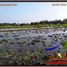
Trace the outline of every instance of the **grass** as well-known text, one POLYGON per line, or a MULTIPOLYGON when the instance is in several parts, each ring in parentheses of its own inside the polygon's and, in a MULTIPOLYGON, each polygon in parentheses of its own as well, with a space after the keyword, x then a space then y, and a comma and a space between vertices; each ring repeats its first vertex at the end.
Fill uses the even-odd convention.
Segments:
POLYGON ((67 41, 66 39, 63 43, 64 45, 64 49, 67 49, 67 41))
MULTIPOLYGON (((12 28, 19 30, 24 30, 33 29, 37 29, 41 30, 39 29, 51 28, 58 28, 67 27, 67 24, 41 24, 35 25, 31 25, 27 24, 29 25, 21 25, 23 26, 17 25, 3 25, 5 26, 1 25, 0 28, 0 29, 12 29, 10 28, 14 29, 12 28)), ((9 31, 9 30, 0 30, 0 31, 4 32, 9 31)), ((10 31, 11 31, 12 30, 10 30, 10 31)))
POLYGON ((50 27, 62 27, 60 26, 65 27, 67 27, 67 24, 40 24, 36 25, 21 25, 23 26, 17 25, 3 25, 5 26, 1 25, 0 28, 18 28, 16 29, 21 28, 23 28, 21 29, 26 28, 37 28, 50 27))

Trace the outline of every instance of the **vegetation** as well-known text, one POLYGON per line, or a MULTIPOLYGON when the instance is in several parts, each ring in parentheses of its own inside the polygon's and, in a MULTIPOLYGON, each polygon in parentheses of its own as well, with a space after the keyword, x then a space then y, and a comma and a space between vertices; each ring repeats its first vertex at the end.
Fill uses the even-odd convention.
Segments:
POLYGON ((41 50, 37 50, 32 53, 25 51, 23 54, 22 52, 18 53, 17 51, 13 50, 9 50, 11 49, 7 50, 0 50, 0 65, 17 65, 15 66, 20 65, 28 65, 26 66, 31 65, 43 65, 44 64, 45 66, 44 60, 45 62, 48 58, 46 56, 42 56, 41 58, 41 50), (39 60, 38 61, 38 59, 39 59, 39 60))
POLYGON ((64 21, 59 20, 49 21, 46 20, 37 22, 31 22, 30 24, 26 23, 28 24, 22 23, 19 24, 18 22, 18 24, 14 23, 0 23, 0 28, 25 28, 23 29, 28 28, 39 28, 52 27, 67 27, 67 19, 62 20, 64 21))
POLYGON ((66 39, 63 43, 64 47, 64 49, 67 49, 67 41, 66 39))

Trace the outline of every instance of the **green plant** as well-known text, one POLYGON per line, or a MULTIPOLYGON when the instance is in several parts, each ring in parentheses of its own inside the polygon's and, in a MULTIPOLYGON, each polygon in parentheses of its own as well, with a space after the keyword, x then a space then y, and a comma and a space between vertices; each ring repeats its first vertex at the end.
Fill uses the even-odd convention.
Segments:
POLYGON ((23 64, 26 65, 30 65, 31 61, 31 57, 29 52, 25 52, 22 58, 23 60, 23 64))

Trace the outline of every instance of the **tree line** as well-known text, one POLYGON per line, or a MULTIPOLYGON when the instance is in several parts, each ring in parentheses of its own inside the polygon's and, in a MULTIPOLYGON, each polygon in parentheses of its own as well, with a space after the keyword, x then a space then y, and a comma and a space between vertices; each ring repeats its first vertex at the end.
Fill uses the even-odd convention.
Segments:
POLYGON ((31 22, 30 24, 26 23, 28 24, 24 23, 19 23, 21 24, 17 23, 0 23, 0 26, 9 25, 13 25, 11 26, 16 25, 16 26, 20 25, 18 26, 28 25, 32 25, 45 24, 67 24, 67 19, 62 20, 64 21, 59 20, 55 20, 51 21, 45 20, 37 22, 31 22))

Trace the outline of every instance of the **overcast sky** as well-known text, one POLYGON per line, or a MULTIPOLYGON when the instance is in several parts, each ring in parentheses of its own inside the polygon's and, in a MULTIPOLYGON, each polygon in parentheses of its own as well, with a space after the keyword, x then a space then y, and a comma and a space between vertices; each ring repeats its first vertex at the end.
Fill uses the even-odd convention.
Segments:
MULTIPOLYGON (((16 6, 0 6, 0 22, 2 23, 6 22, 11 23, 15 23, 13 22, 18 23, 18 22, 21 23, 27 23, 39 21, 44 20, 50 20, 48 21, 58 19, 62 20, 66 18, 67 18, 67 6, 53 6, 50 4, 60 3, 58 2, 14 2, 13 3, 18 5, 16 6)), ((1 2, 0 4, 11 4, 11 2, 1 2)), ((66 1, 65 4, 67 4, 66 1)))

